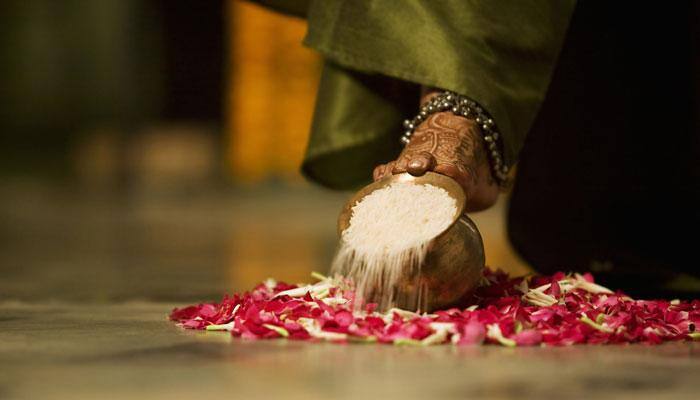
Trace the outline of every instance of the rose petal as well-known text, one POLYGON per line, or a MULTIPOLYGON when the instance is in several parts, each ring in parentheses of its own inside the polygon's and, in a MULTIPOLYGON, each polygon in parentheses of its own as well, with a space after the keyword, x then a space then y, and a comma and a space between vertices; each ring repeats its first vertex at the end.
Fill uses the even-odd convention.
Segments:
POLYGON ((378 312, 374 303, 355 302, 355 294, 349 282, 328 277, 313 285, 290 285, 269 280, 257 286, 250 292, 224 297, 220 303, 206 303, 173 309, 169 317, 185 329, 230 331, 232 335, 253 340, 285 337, 294 340, 318 340, 393 343, 409 343, 427 345, 449 342, 459 345, 482 344, 488 336, 489 342, 507 345, 535 345, 542 343, 549 345, 642 343, 653 344, 676 340, 698 340, 697 326, 700 322, 700 301, 634 300, 620 292, 616 293, 595 283, 591 274, 567 275, 563 273, 522 278, 510 278, 504 272, 485 269, 483 285, 464 300, 469 308, 440 310, 428 315, 420 315, 406 310, 394 309, 382 313, 378 312), (354 313, 347 308, 355 305, 362 310, 354 313))

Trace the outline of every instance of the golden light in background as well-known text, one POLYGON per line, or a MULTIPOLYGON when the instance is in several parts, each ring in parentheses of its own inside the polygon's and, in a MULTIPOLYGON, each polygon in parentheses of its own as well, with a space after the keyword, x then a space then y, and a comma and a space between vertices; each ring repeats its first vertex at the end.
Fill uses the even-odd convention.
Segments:
MULTIPOLYGON (((302 181, 299 171, 307 141, 320 71, 320 56, 301 45, 306 29, 305 21, 277 13, 247 2, 229 1, 227 5, 228 29, 228 74, 226 96, 226 160, 227 174, 237 182, 254 184, 275 176, 289 182, 302 181)), ((286 234, 275 229, 279 225, 254 219, 238 222, 231 238, 229 278, 233 286, 243 289, 254 285, 268 276, 293 282, 306 279, 311 270, 319 268, 318 244, 307 235, 286 234)))
POLYGON ((299 169, 307 141, 320 70, 320 57, 300 44, 306 32, 306 21, 279 14, 250 3, 230 0, 227 5, 229 42, 228 57, 229 70, 227 95, 226 126, 227 148, 226 155, 228 172, 237 181, 254 183, 272 176, 280 176, 289 180, 299 180, 299 169))

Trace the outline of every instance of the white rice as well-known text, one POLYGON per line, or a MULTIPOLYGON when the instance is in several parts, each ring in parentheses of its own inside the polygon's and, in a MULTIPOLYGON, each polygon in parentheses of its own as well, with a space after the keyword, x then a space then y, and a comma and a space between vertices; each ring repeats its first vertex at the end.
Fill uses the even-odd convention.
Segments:
POLYGON ((415 275, 423 262, 431 241, 450 226, 456 216, 457 210, 456 201, 444 189, 431 185, 406 182, 394 184, 372 192, 353 206, 349 227, 343 232, 340 246, 333 263, 332 272, 354 279, 357 289, 357 297, 378 303, 380 309, 387 309, 398 305, 425 309, 425 288, 416 287, 415 293, 409 298, 398 298, 396 288, 402 276, 415 275))

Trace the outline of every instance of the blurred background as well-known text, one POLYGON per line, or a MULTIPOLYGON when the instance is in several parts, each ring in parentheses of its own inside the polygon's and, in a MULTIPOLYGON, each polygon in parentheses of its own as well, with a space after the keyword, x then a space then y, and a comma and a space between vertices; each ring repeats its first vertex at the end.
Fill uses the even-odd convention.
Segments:
MULTIPOLYGON (((321 64, 319 56, 300 44, 306 29, 304 21, 276 14, 252 4, 238 1, 130 0, 2 0, 0 10, 0 299, 34 300, 39 299, 116 301, 130 299, 181 301, 217 299, 225 292, 246 289, 268 277, 294 282, 306 281, 311 270, 326 272, 336 244, 335 221, 341 206, 350 193, 330 192, 305 181, 297 171, 304 152, 321 64)), ((528 271, 505 240, 503 216, 507 195, 494 209, 473 215, 485 238, 488 263, 518 274, 528 271)))

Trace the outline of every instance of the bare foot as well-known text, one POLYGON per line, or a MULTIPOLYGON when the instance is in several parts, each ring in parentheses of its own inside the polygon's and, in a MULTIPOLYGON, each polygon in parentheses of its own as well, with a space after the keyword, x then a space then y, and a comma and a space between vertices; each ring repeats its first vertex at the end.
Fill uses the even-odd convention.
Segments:
POLYGON ((482 210, 491 206, 496 202, 500 189, 492 174, 481 133, 475 121, 447 112, 440 112, 432 115, 416 128, 409 143, 396 160, 376 167, 373 174, 375 181, 390 175, 407 172, 415 176, 419 176, 431 171, 451 177, 461 185, 466 195, 465 211, 469 212, 482 210))

